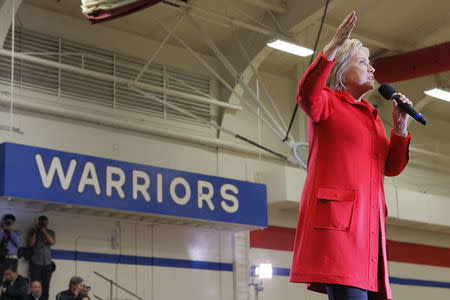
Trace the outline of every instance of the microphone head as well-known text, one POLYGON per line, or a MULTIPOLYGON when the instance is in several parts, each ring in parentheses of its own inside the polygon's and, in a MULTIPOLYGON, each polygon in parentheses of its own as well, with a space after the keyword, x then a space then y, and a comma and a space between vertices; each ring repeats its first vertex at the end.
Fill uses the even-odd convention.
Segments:
POLYGON ((379 93, 386 99, 388 100, 392 99, 393 96, 396 92, 395 88, 394 88, 390 85, 387 83, 382 83, 378 89, 379 93))

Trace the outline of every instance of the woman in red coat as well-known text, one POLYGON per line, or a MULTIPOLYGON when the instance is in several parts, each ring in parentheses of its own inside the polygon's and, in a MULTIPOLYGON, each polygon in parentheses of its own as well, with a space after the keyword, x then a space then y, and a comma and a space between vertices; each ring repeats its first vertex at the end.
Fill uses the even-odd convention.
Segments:
MULTIPOLYGON (((408 150, 411 137, 407 130, 408 115, 398 110, 393 101, 393 128, 389 140, 386 135, 384 127, 376 109, 361 97, 374 87, 374 68, 370 65, 368 49, 363 47, 359 40, 348 40, 356 22, 356 15, 353 11, 342 23, 331 40, 302 77, 299 86, 296 100, 308 116, 309 157, 307 175, 301 200, 291 272, 290 281, 308 283, 308 289, 328 294, 330 300, 392 299, 389 283, 386 249, 386 223, 387 209, 385 203, 383 182, 385 176, 396 176, 403 170, 408 160, 408 150)), ((410 101, 402 94, 401 101, 410 105, 410 101)))

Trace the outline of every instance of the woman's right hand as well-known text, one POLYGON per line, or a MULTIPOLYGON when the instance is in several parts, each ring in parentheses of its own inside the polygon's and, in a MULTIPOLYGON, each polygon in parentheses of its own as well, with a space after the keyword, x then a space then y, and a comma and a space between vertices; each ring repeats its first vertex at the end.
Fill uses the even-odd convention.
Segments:
POLYGON ((330 42, 326 45, 323 51, 324 56, 331 62, 334 58, 336 53, 348 40, 355 26, 357 18, 355 11, 352 11, 342 22, 338 28, 334 36, 330 42))

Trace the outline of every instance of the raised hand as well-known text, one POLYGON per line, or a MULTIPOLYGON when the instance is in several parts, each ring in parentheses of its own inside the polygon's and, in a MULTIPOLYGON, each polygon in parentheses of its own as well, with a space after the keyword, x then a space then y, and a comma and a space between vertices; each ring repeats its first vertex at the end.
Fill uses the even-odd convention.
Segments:
POLYGON ((334 59, 336 53, 348 40, 355 26, 357 18, 355 11, 352 11, 341 23, 331 41, 325 47, 323 51, 324 56, 330 61, 334 59))

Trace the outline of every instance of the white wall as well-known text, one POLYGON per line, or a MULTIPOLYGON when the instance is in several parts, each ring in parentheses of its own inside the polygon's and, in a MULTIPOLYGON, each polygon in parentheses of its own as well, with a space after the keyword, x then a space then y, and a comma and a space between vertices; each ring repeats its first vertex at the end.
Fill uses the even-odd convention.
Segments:
MULTIPOLYGON (((174 225, 152 224, 109 218, 89 216, 58 212, 45 212, 7 205, 7 201, 1 200, 0 205, 2 213, 14 213, 17 218, 17 227, 25 234, 33 222, 33 218, 44 213, 50 218, 50 229, 55 230, 57 242, 53 249, 108 254, 181 259, 185 260, 232 263, 232 233, 207 229, 183 227, 174 225), (113 236, 118 243, 113 247, 113 236)), ((50 299, 54 299, 57 292, 67 288, 70 277, 76 274, 83 277, 92 287, 92 293, 104 299, 109 298, 109 286, 107 282, 92 273, 96 271, 111 279, 145 299, 173 299, 183 294, 183 299, 231 299, 233 290, 232 272, 226 271, 186 269, 180 268, 107 263, 67 260, 56 260, 57 269, 53 275, 51 284, 50 299)), ((27 276, 27 262, 21 259, 18 272, 27 276)), ((127 295, 114 288, 114 297, 118 299, 132 299, 127 295)))

